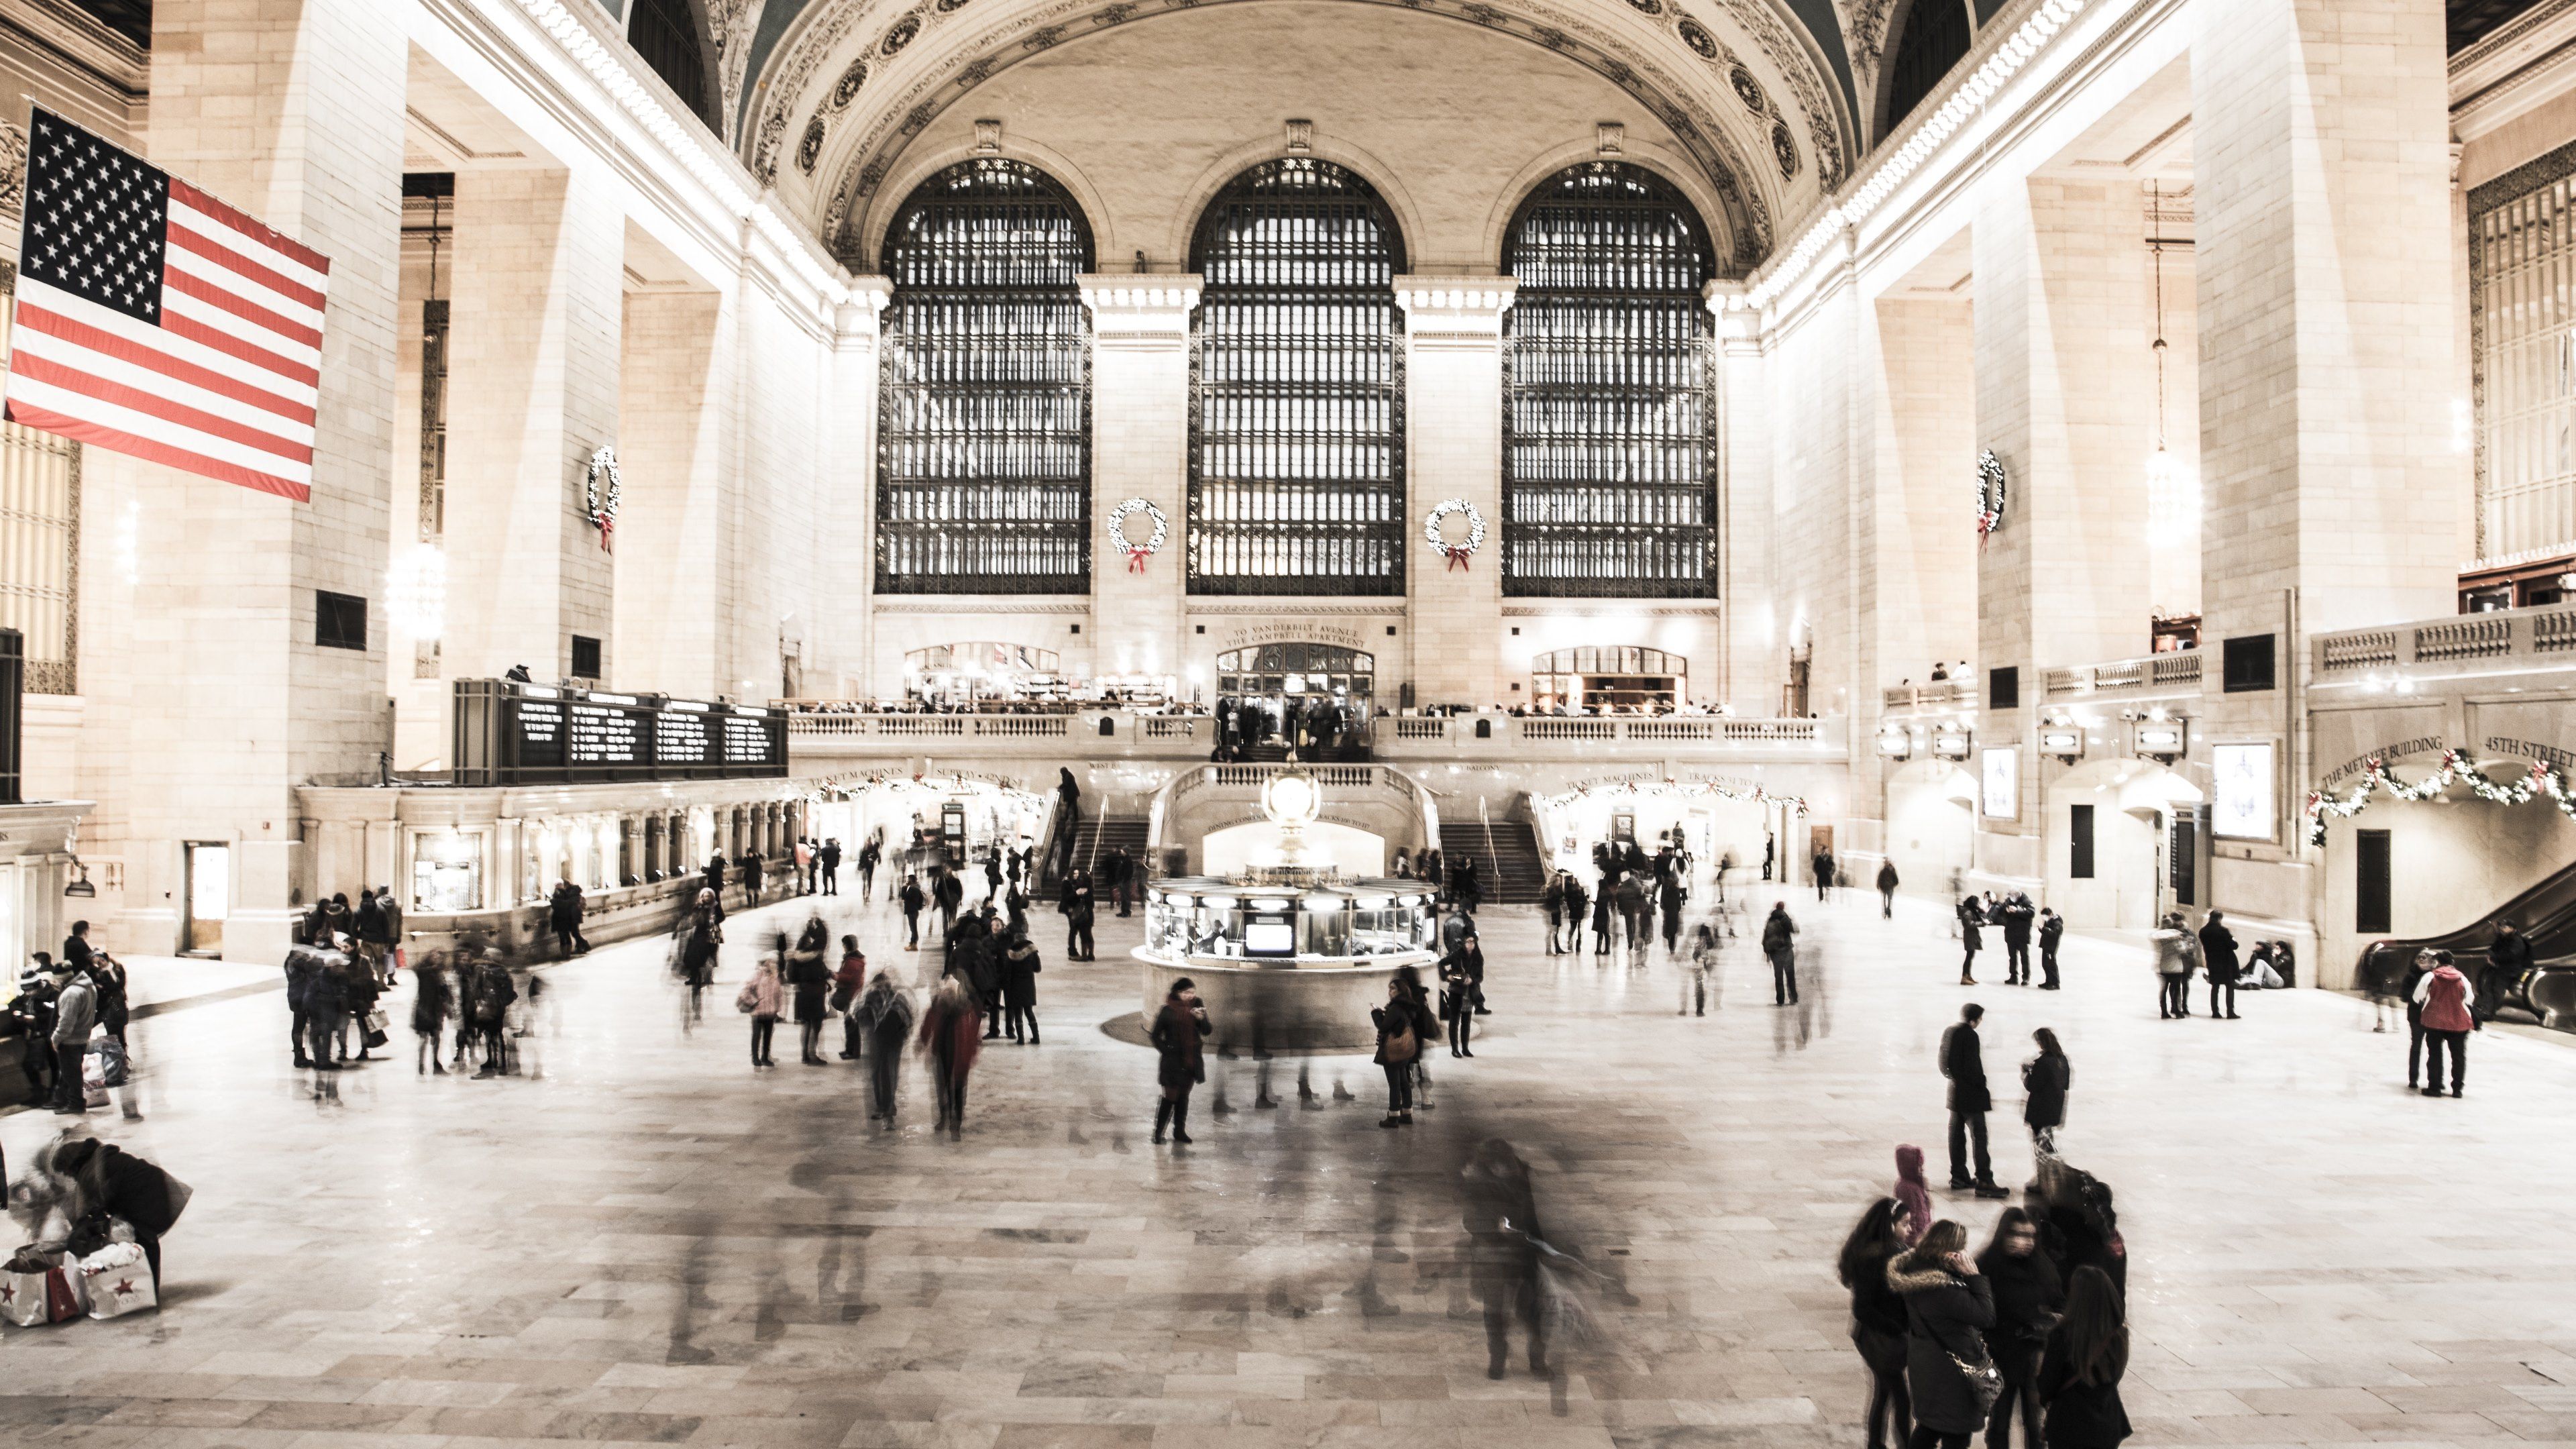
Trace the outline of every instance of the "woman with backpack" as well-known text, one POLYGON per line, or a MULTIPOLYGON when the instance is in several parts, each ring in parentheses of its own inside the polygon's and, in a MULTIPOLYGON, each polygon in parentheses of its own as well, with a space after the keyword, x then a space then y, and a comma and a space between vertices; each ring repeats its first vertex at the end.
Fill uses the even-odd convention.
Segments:
POLYGON ((750 1040, 752 1063, 756 1068, 775 1065, 770 1054, 776 1024, 783 1002, 783 992, 775 956, 763 955, 736 997, 736 1009, 752 1018, 750 1040))
POLYGON ((1193 1141, 1186 1131, 1188 1099, 1194 1086, 1205 1080, 1202 1042, 1211 1029, 1210 1018, 1189 977, 1175 979, 1151 1029, 1151 1039, 1158 1052, 1158 1082, 1160 1094, 1152 1143, 1163 1144, 1168 1124, 1173 1142, 1186 1146, 1193 1141))
POLYGON ((1379 1125, 1384 1129, 1412 1124, 1412 1071, 1426 1037, 1432 1027, 1412 999, 1401 978, 1390 980, 1387 1004, 1371 1010, 1378 1043, 1372 1060, 1385 1071, 1390 1093, 1388 1113, 1379 1125))
POLYGON ((1904 1300, 1907 1316, 1907 1385, 1914 1422, 1908 1449, 1966 1449, 1973 1434, 1983 1429, 2003 1385, 1988 1356, 1983 1334, 1996 1323, 1992 1289, 1974 1262, 1966 1256, 1967 1234, 1957 1222, 1945 1219, 1934 1223, 1914 1248, 1889 1261, 1887 1285, 1904 1300))

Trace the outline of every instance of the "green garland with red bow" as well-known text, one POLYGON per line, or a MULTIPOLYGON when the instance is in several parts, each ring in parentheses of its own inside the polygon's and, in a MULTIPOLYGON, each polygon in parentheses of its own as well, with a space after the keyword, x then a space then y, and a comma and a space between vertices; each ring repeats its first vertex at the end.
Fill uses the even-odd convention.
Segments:
POLYGON ((2379 756, 2366 760, 2360 780, 2340 796, 2321 791, 2310 791, 2303 812, 2307 844, 2322 845, 2326 838, 2326 817, 2348 818, 2360 812, 2374 792, 2384 791, 2401 800, 2419 802, 2433 799, 2455 783, 2465 782, 2478 797, 2499 804, 2522 805, 2546 794, 2570 820, 2576 820, 2576 795, 2562 771, 2544 761, 2533 761, 2523 779, 2498 784, 2457 749, 2446 749, 2434 775, 2412 786, 2393 776, 2379 756))

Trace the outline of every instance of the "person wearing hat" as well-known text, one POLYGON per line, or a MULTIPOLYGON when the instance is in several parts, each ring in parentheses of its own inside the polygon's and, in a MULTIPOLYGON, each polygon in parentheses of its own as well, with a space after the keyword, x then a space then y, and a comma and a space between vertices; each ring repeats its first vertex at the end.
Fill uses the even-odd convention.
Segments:
POLYGON ((52 962, 47 952, 34 952, 34 964, 20 974, 16 995, 6 1009, 7 1018, 16 1025, 21 1041, 21 1068, 28 1084, 26 1100, 33 1104, 50 1098, 50 1074, 54 1058, 50 1046, 55 1020, 56 989, 51 978, 52 962))

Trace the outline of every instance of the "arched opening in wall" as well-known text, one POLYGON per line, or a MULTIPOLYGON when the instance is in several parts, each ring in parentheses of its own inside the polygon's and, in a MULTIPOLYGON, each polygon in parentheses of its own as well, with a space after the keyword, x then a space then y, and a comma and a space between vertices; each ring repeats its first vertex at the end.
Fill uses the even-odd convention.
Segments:
POLYGON ((918 186, 897 213, 881 254, 893 288, 882 321, 876 586, 882 593, 1087 593, 1090 585, 1090 352, 1078 278, 1092 266, 1091 228, 1064 188, 1036 168, 1011 159, 979 158, 948 168, 918 186))
POLYGON ((2174 816, 2205 799, 2203 792, 2177 771, 2145 759, 2108 759, 2083 763, 2050 782, 2045 793, 2046 900, 2073 929, 2144 930, 2151 928, 2171 898, 2167 865, 2174 816))
POLYGON ((1250 753, 1296 741, 1303 748, 1335 748, 1362 739, 1374 711, 1374 655, 1350 647, 1320 642, 1275 642, 1222 653, 1217 658, 1217 718, 1224 743, 1250 753))
MULTIPOLYGON (((1347 879, 1374 879, 1386 875, 1388 851, 1386 838, 1362 827, 1318 819, 1303 826, 1303 865, 1326 864, 1347 879)), ((1227 878, 1257 867, 1276 867, 1284 863, 1278 827, 1265 820, 1209 830, 1197 844, 1198 861, 1193 870, 1200 874, 1227 878)))
POLYGON ((1969 52, 1974 35, 1967 0, 1915 0, 1899 22, 1902 28, 1888 64, 1885 111, 1879 134, 1883 140, 1938 86, 1952 67, 1969 52))
POLYGON ((1717 588, 1717 416, 1710 390, 1710 319, 1702 293, 1715 267, 1705 224, 1671 183, 1639 166, 1596 160, 1557 173, 1525 199, 1506 237, 1501 267, 1519 283, 1507 321, 1504 427, 1504 593, 1519 596, 1713 597, 1717 588))
POLYGON ((631 0, 627 37, 640 58, 672 89, 690 113, 721 134, 712 106, 715 88, 711 82, 705 46, 701 42, 703 21, 689 0, 631 0))
POLYGON ((1970 867, 1978 784, 1965 768, 1947 760, 1927 759, 1910 762, 1893 773, 1886 782, 1885 856, 1897 871, 1900 891, 1953 904, 1964 889, 1964 875, 1970 867))
POLYGON ((1189 459, 1188 589, 1199 594, 1395 595, 1404 592, 1404 499, 1401 335, 1391 278, 1404 267, 1404 243, 1379 193, 1357 174, 1330 161, 1295 156, 1261 164, 1226 186, 1204 212, 1192 247, 1192 268, 1204 281, 1193 328, 1189 459))
POLYGON ((1599 890, 1604 860, 1633 846, 1649 862, 1668 846, 1689 854, 1693 895, 1721 869, 1733 868, 1732 882, 1760 884, 1767 850, 1775 883, 1789 880, 1788 858, 1806 845, 1803 832, 1792 833, 1795 808, 1783 798, 1751 799, 1750 781, 1728 794, 1687 786, 1609 784, 1577 787, 1560 795, 1530 795, 1542 859, 1548 869, 1573 872, 1590 892, 1599 890))
POLYGON ((1545 713, 1582 714, 1647 714, 1667 712, 1689 697, 1686 657, 1662 650, 1635 646, 1584 646, 1541 653, 1532 662, 1532 696, 1536 707, 1545 713))
POLYGON ((1021 644, 997 641, 975 641, 932 646, 907 652, 905 659, 906 696, 930 706, 971 710, 988 703, 1045 702, 1071 699, 1071 685, 1063 675, 1059 652, 1021 644))

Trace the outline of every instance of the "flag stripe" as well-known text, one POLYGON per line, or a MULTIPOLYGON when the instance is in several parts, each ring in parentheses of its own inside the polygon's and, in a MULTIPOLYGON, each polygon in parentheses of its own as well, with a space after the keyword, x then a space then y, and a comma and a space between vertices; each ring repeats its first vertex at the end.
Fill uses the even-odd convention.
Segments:
POLYGON ((164 268, 164 294, 173 291, 184 293, 221 308, 283 339, 318 350, 321 338, 319 330, 296 322, 234 294, 207 280, 176 268, 164 268))
POLYGON ((142 350, 162 352, 180 362, 229 375, 243 374, 287 401, 309 407, 318 405, 318 372, 295 380, 263 364, 255 372, 240 365, 243 361, 257 361, 181 336, 171 327, 155 327, 22 275, 17 286, 20 319, 56 317, 95 329, 142 350))
POLYGON ((151 417, 212 438, 221 439, 273 455, 283 460, 309 464, 312 456, 311 440, 294 441, 268 433, 239 421, 189 405, 174 398, 37 355, 29 354, 12 358, 12 374, 151 417))
POLYGON ((208 195, 182 179, 172 175, 169 179, 171 199, 225 224, 237 232, 317 274, 327 275, 330 265, 328 258, 220 200, 208 195))
POLYGON ((265 472, 194 452, 152 439, 56 412, 12 396, 6 405, 6 417, 11 421, 162 464, 302 502, 310 497, 310 469, 299 478, 265 472))
MULTIPOLYGON (((318 416, 314 405, 268 393, 227 374, 217 372, 97 328, 22 305, 13 349, 20 354, 49 356, 68 365, 82 366, 82 356, 104 359, 162 376, 175 384, 217 395, 310 428, 318 416)), ((118 380, 140 384, 140 379, 126 375, 118 380)))
POLYGON ((277 293, 206 258, 175 249, 168 253, 164 269, 164 288, 183 275, 192 283, 191 292, 201 287, 213 288, 215 293, 274 316, 287 323, 313 331, 317 337, 325 319, 321 311, 277 293))
POLYGON ((255 471, 293 478, 310 476, 310 459, 284 456, 194 431, 152 415, 81 394, 21 373, 9 380, 8 400, 59 415, 89 421, 124 435, 134 435, 255 471))
POLYGON ((214 239, 174 221, 166 229, 169 245, 193 253, 247 280, 255 282, 283 300, 318 313, 326 306, 324 294, 214 239))
POLYGON ((319 378, 318 351, 311 362, 288 358, 237 335, 227 327, 207 319, 227 316, 218 309, 204 306, 192 300, 165 296, 163 330, 231 355, 243 361, 318 388, 319 378), (201 310, 206 316, 188 315, 201 310))

